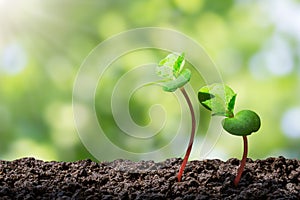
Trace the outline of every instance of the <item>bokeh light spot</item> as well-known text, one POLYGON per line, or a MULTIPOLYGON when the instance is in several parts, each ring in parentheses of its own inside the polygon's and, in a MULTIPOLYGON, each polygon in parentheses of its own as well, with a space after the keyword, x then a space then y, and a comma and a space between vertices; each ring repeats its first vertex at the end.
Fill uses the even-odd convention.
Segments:
POLYGON ((293 108, 284 113, 281 124, 283 131, 286 136, 290 138, 300 138, 300 125, 299 121, 300 117, 300 107, 296 108, 293 108))
POLYGON ((3 51, 0 56, 0 70, 5 72, 5 73, 13 75, 22 72, 26 66, 27 62, 27 57, 25 52, 21 46, 18 44, 14 43, 9 45, 3 50, 3 51))
POLYGON ((293 0, 287 0, 283 1, 279 0, 274 0, 270 1, 262 1, 263 6, 265 10, 269 13, 270 19, 272 23, 276 24, 276 28, 277 30, 295 38, 299 41, 300 41, 300 28, 299 24, 300 14, 299 9, 300 11, 300 5, 297 1, 293 0))
POLYGON ((265 79, 268 75, 279 76, 284 76, 289 74, 293 71, 294 67, 294 63, 292 54, 290 46, 287 43, 282 37, 275 35, 271 39, 267 41, 262 50, 253 56, 250 61, 250 70, 255 77, 260 78, 264 77, 265 79))

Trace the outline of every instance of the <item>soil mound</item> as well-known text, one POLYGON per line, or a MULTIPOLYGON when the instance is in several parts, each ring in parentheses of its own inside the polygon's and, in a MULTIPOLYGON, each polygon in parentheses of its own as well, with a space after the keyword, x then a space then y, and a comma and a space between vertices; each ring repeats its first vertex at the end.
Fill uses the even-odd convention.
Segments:
POLYGON ((112 162, 103 162, 97 163, 90 160, 85 160, 73 162, 58 162, 56 161, 46 162, 32 158, 24 158, 12 161, 0 161, 0 199, 119 199, 219 199, 300 199, 300 161, 295 159, 285 159, 283 156, 278 158, 268 158, 264 160, 254 160, 248 159, 245 169, 238 187, 233 186, 233 180, 236 175, 240 160, 234 159, 230 159, 225 162, 217 159, 213 160, 192 161, 187 164, 181 183, 176 181, 176 175, 183 159, 177 158, 168 159, 163 162, 156 163, 152 161, 146 161, 134 162, 126 160, 116 160, 112 162))

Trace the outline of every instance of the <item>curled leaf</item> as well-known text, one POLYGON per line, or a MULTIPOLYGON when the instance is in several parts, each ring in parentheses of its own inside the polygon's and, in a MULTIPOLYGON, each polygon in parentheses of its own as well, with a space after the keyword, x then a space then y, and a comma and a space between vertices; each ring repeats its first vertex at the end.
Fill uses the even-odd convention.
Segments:
POLYGON ((219 115, 229 117, 233 116, 234 104, 235 106, 236 93, 229 87, 225 85, 217 83, 211 85, 205 86, 200 89, 198 93, 198 98, 200 103, 206 108, 211 111, 212 111, 212 115, 219 115))
POLYGON ((170 54, 165 58, 160 61, 158 66, 156 70, 157 75, 158 75, 163 78, 170 78, 170 79, 178 77, 185 63, 184 56, 184 54, 183 53, 179 55, 174 53, 170 54))
POLYGON ((157 75, 163 78, 162 82, 163 80, 162 87, 163 85, 163 90, 169 92, 173 92, 177 89, 185 85, 190 80, 191 76, 191 71, 187 69, 183 69, 184 63, 185 65, 184 55, 183 53, 179 55, 180 54, 171 53, 173 54, 170 54, 165 58, 160 61, 158 67, 157 65, 156 71, 157 75))

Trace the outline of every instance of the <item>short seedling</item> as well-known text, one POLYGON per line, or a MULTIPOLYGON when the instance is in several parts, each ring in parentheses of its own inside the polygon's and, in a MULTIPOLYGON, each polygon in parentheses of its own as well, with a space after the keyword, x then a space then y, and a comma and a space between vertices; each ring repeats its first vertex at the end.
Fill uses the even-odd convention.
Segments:
MULTIPOLYGON (((246 161, 248 150, 247 136, 259 130, 260 126, 260 118, 256 113, 250 110, 243 110, 234 115, 234 108, 236 97, 236 95, 231 88, 222 84, 214 84, 200 88, 198 94, 199 102, 206 108, 211 111, 213 116, 215 115, 224 116, 222 123, 224 129, 231 134, 243 137, 244 147, 244 151, 240 166, 236 177, 234 181, 234 185, 237 186, 239 182, 246 163, 246 161)), ((185 84, 188 83, 191 77, 191 71, 183 68, 185 63, 184 54, 177 55, 179 54, 172 53, 162 60, 160 61, 156 71, 157 75, 163 78, 161 82, 164 91, 173 92, 179 88, 185 98, 190 110, 192 122, 192 126, 190 138, 187 150, 177 176, 178 181, 180 182, 191 151, 194 139, 196 126, 195 114, 192 105, 191 101, 184 87, 185 84)))
POLYGON ((217 115, 225 117, 222 122, 223 128, 232 135, 241 136, 243 137, 244 151, 240 166, 236 177, 234 180, 234 185, 237 186, 241 178, 242 173, 245 167, 248 150, 247 136, 259 130, 261 122, 259 116, 254 112, 250 110, 243 110, 234 115, 234 111, 233 113, 236 97, 236 95, 231 88, 225 85, 221 84, 214 84, 200 88, 198 94, 198 98, 201 104, 206 108, 211 111, 212 111, 212 115, 217 115))
POLYGON ((158 66, 156 70, 157 75, 163 78, 162 82, 163 90, 167 92, 173 92, 179 88, 183 95, 189 107, 192 122, 192 126, 190 138, 187 150, 179 171, 177 177, 177 178, 180 183, 183 172, 189 157, 192 147, 194 139, 196 126, 196 122, 194 110, 190 99, 184 87, 185 84, 188 83, 191 77, 191 71, 183 68, 185 63, 184 54, 177 55, 179 54, 171 53, 167 57, 160 61, 158 66))

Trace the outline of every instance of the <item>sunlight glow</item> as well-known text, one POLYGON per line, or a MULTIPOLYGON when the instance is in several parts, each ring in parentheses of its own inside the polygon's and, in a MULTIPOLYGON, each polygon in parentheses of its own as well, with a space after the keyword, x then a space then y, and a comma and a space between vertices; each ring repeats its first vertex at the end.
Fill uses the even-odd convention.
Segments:
POLYGON ((300 14, 300 5, 297 1, 293 0, 284 0, 286 1, 279 0, 273 0, 271 1, 266 1, 264 2, 266 10, 268 10, 272 22, 276 24, 276 26, 277 30, 291 36, 297 38, 299 42, 300 40, 300 28, 299 24, 300 14))
POLYGON ((26 1, 16 0, 0 0, 0 28, 1 26, 0 33, 0 47, 16 35, 22 33, 26 27, 32 17, 31 12, 37 9, 38 9, 37 5, 39 5, 37 0, 30 0, 26 1))

